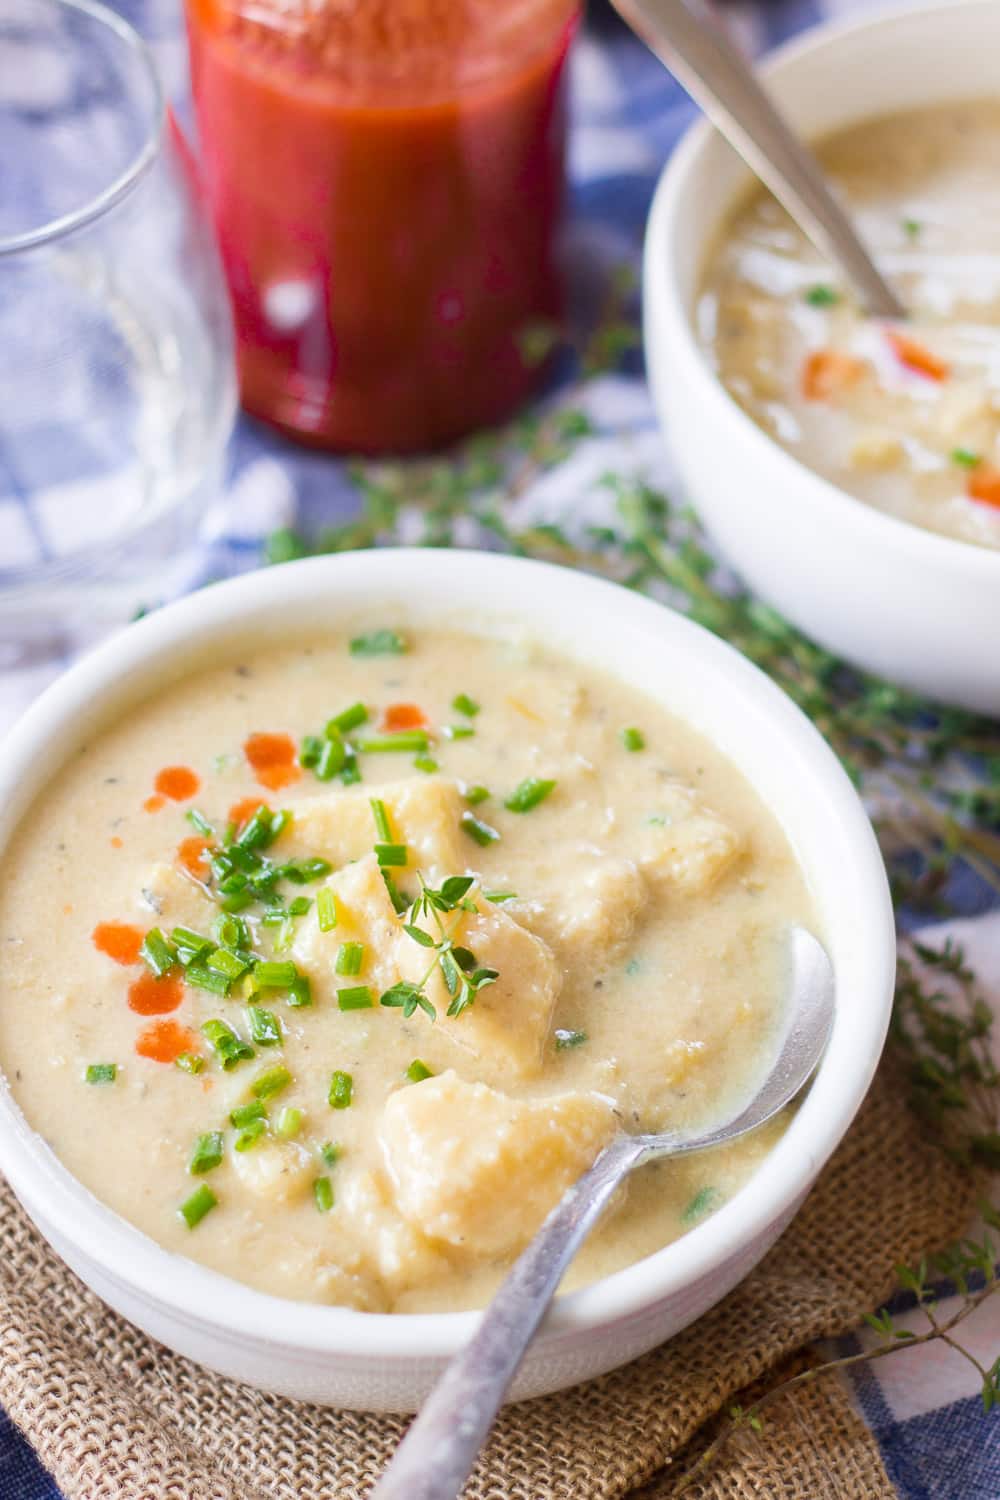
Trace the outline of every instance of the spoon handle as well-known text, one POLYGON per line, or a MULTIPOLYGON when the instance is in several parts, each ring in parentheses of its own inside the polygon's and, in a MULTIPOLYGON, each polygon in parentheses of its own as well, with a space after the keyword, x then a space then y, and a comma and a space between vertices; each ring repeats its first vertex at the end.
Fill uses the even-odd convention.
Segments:
POLYGON ((898 319, 906 317, 905 309, 878 270, 834 195, 812 154, 786 124, 748 64, 700 0, 612 0, 619 12, 671 71, 819 249, 842 268, 872 315, 898 319))
POLYGON ((454 1500, 472 1468, 513 1377, 571 1259, 609 1201, 622 1179, 646 1154, 641 1140, 621 1134, 602 1152, 591 1168, 568 1190, 509 1273, 467 1347, 453 1359, 404 1438, 370 1500, 454 1500))

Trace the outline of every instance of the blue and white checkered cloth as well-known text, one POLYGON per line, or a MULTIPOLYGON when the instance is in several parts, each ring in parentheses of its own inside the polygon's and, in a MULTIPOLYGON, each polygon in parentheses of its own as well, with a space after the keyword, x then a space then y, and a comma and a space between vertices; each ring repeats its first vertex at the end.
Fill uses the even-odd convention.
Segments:
MULTIPOLYGON (((665 70, 621 27, 603 0, 596 0, 574 61, 573 90, 571 253, 576 264, 638 262, 647 206, 662 163, 695 110, 665 70)), ((1000 1427, 982 1412, 975 1372, 959 1355, 934 1344, 863 1368, 851 1381, 856 1404, 878 1440, 887 1470, 904 1500, 997 1500, 1000 1495, 1000 1427)), ((293 448, 254 424, 240 423, 232 444, 229 484, 210 517, 201 566, 205 577, 232 574, 259 564, 262 538, 275 527, 297 520, 309 527, 346 517, 354 503, 350 486, 337 461, 293 448)), ((669 485, 670 469, 641 376, 606 381, 592 405, 605 433, 585 442, 563 469, 547 476, 530 500, 539 512, 557 517, 586 487, 581 481, 614 465, 632 465, 669 485)), ((870 9, 873 0, 738 0, 725 6, 727 19, 741 43, 758 54, 817 21, 870 9)), ((176 0, 116 0, 119 8, 153 44, 170 93, 185 113, 187 80, 182 24, 176 0)), ((59 1493, 21 1437, 0 1412, 0 1500, 60 1500, 59 1493)), ((1000 1002, 1000 912, 950 926, 966 944, 973 964, 1000 1002)), ((66 662, 62 661, 0 673, 0 731, 66 662)), ((1000 1350, 1000 1299, 991 1299, 966 1326, 966 1341, 988 1366, 1000 1350)), ((865 1333, 841 1341, 845 1354, 862 1345, 865 1333)), ((970 894, 969 911, 982 909, 982 889, 970 894)), ((835 1474, 831 1476, 829 1495, 838 1493, 835 1474)))

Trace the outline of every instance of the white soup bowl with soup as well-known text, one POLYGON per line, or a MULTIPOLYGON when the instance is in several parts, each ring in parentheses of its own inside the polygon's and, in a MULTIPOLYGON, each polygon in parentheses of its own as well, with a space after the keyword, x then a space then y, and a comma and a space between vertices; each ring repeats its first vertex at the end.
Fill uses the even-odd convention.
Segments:
POLYGON ((771 199, 754 193, 754 179, 727 143, 704 120, 693 127, 670 160, 655 195, 646 242, 644 279, 647 357, 654 397, 686 487, 707 528, 750 586, 814 639, 850 662, 930 697, 992 715, 1000 709, 1000 469, 1000 77, 1000 9, 990 0, 957 0, 878 13, 862 20, 819 28, 776 53, 761 67, 766 86, 793 126, 817 148, 866 239, 915 312, 911 326, 894 328, 863 318, 852 294, 771 199))
POLYGON ((615 1129, 694 1125, 734 1109, 766 1067, 781 1032, 786 929, 802 921, 824 940, 836 970, 837 1012, 828 1052, 798 1109, 742 1145, 644 1171, 581 1253, 513 1388, 516 1399, 554 1391, 630 1361, 690 1323, 743 1278, 784 1229, 860 1106, 883 1046, 895 976, 893 918, 879 849, 853 787, 819 734, 773 684, 725 644, 661 605, 575 571, 478 553, 386 550, 300 562, 209 588, 140 621, 74 667, 21 719, 0 751, 0 922, 5 982, 0 1017, 0 1166, 43 1235, 97 1294, 159 1341, 221 1373, 294 1398, 358 1408, 411 1410, 422 1400, 544 1213, 615 1129))

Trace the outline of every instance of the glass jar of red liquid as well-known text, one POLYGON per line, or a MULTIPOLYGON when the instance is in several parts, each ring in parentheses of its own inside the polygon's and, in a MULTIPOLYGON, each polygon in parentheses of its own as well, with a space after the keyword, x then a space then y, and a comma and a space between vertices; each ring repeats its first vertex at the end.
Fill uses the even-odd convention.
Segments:
POLYGON ((580 0, 186 0, 193 83, 205 173, 235 309, 242 397, 246 409, 303 441, 344 451, 403 452, 435 447, 507 416, 528 395, 539 374, 538 333, 561 313, 556 253, 564 180, 566 58, 580 0))

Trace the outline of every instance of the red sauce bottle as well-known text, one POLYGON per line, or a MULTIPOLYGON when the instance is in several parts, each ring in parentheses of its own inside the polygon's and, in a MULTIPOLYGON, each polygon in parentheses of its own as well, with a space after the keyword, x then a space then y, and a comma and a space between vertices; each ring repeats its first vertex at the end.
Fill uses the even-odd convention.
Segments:
POLYGON ((529 393, 539 374, 538 332, 560 316, 560 293, 555 254, 564 180, 566 54, 578 16, 576 0, 186 0, 193 81, 205 172, 235 309, 242 398, 247 410, 310 444, 373 453, 431 448, 506 417, 529 393))

